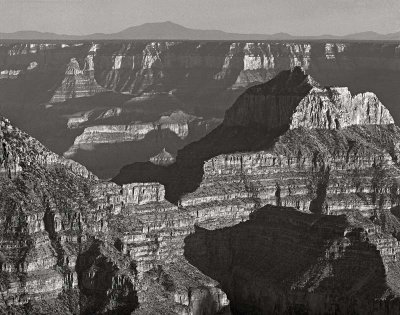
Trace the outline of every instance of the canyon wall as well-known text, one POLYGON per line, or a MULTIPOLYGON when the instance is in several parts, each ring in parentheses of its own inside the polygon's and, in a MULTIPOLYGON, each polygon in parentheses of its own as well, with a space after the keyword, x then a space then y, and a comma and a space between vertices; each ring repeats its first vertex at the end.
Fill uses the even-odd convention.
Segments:
POLYGON ((399 48, 397 43, 339 42, 203 42, 187 41, 180 42, 118 41, 120 42, 16 43, 4 42, 0 47, 0 82, 1 112, 22 128, 37 138, 54 151, 82 163, 97 175, 103 178, 113 177, 122 166, 130 163, 146 161, 165 148, 175 157, 179 149, 207 134, 218 124, 225 111, 246 88, 269 80, 282 70, 300 66, 324 86, 347 86, 353 95, 369 91, 374 92, 392 113, 396 122, 400 116, 397 106, 400 64, 399 48), (179 111, 198 117, 200 125, 207 125, 184 140, 165 130, 156 136, 153 132, 138 140, 130 133, 114 133, 111 129, 132 129, 139 138, 144 125, 156 125, 161 118, 179 111), (115 158, 116 150, 121 153, 115 158))
MULTIPOLYGON (((186 195, 182 189, 180 201, 183 206, 194 206, 200 208, 205 205, 227 199, 256 198, 261 205, 270 204, 288 206, 308 211, 330 214, 337 214, 356 208, 371 217, 377 209, 389 209, 397 205, 397 199, 399 171, 397 167, 400 135, 392 117, 375 95, 369 93, 352 97, 346 88, 323 88, 298 68, 281 73, 274 79, 262 85, 250 88, 226 113, 225 119, 220 129, 213 132, 199 142, 187 147, 178 154, 177 165, 189 172, 198 172, 197 164, 202 168, 202 180, 191 185, 183 184, 181 188, 192 187, 193 191, 186 195), (223 146, 218 144, 227 140, 224 135, 237 132, 238 127, 243 138, 232 139, 223 146), (258 137, 249 142, 246 137, 253 138, 258 137)), ((183 172, 182 177, 198 178, 198 176, 183 172)))
POLYGON ((345 314, 350 312, 372 314, 395 314, 399 309, 399 289, 397 283, 398 235, 399 221, 395 214, 399 203, 399 177, 398 154, 400 139, 400 131, 390 113, 372 92, 352 96, 348 89, 323 87, 298 67, 283 72, 267 83, 249 88, 226 113, 224 122, 200 141, 190 144, 179 152, 175 163, 165 168, 154 168, 152 173, 139 172, 146 165, 134 164, 123 168, 114 181, 118 183, 127 183, 137 180, 158 180, 165 184, 167 198, 198 218, 195 230, 185 240, 185 257, 204 273, 220 282, 229 299, 234 312, 250 314, 278 313, 345 314))
POLYGON ((229 301, 217 282, 203 274, 183 258, 184 238, 193 231, 196 218, 164 199, 164 186, 157 183, 136 183, 120 186, 113 183, 100 181, 83 167, 74 162, 69 162, 44 148, 38 141, 11 125, 7 119, 0 119, 1 158, 0 221, 1 226, 0 243, 0 312, 12 314, 103 314, 107 313, 130 314, 214 314, 224 310, 229 314, 229 301))
MULTIPOLYGON (((136 164, 123 168, 114 183, 99 180, 82 166, 58 156, 5 120, 1 120, 1 192, 0 215, 1 311, 10 313, 83 314, 105 313, 134 314, 209 314, 237 312, 259 314, 272 312, 345 314, 349 312, 395 314, 399 312, 398 262, 400 223, 398 218, 400 169, 398 165, 400 132, 391 115, 375 94, 367 93, 352 96, 346 88, 328 88, 318 83, 300 67, 276 75, 271 81, 248 89, 226 113, 224 121, 199 141, 191 143, 178 152, 176 162, 166 167, 154 163, 136 164)), ((186 129, 172 126, 171 121, 182 123, 177 117, 189 117, 181 114, 163 115, 157 121, 176 136, 184 136, 186 129)), ((67 101, 48 108, 71 104, 67 101)))

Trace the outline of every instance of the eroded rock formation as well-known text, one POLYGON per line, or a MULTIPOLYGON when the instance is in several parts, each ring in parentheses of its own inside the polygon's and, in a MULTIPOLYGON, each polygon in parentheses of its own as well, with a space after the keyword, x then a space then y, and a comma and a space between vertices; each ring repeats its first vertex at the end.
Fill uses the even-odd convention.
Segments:
POLYGON ((1 294, 0 307, 1 313, 16 314, 132 314, 214 314, 224 309, 229 310, 229 302, 224 292, 218 288, 218 283, 200 272, 183 258, 184 238, 192 231, 196 218, 191 214, 166 201, 164 197, 164 187, 158 183, 136 183, 120 186, 113 183, 100 181, 82 166, 50 152, 36 140, 11 125, 7 119, 1 119, 0 192, 0 288, 1 294))
POLYGON ((94 66, 93 59, 96 49, 94 45, 90 50, 88 55, 85 60, 85 64, 82 70, 79 63, 76 58, 72 58, 67 66, 65 73, 65 77, 61 83, 61 86, 57 88, 52 97, 50 101, 52 103, 63 102, 69 99, 77 98, 82 97, 89 97, 99 93, 105 92, 107 90, 98 85, 94 77, 94 66))
MULTIPOLYGON (((64 154, 65 157, 77 160, 89 166, 91 170, 103 177, 111 177, 118 172, 119 168, 136 160, 145 161, 158 153, 164 148, 166 148, 173 153, 185 145, 198 140, 215 128, 220 123, 220 119, 206 119, 192 115, 187 114, 182 111, 174 111, 171 113, 166 113, 158 119, 154 121, 132 121, 125 125, 118 124, 96 125, 90 126, 92 122, 85 122, 89 126, 84 128, 83 133, 76 137, 74 143, 64 154)), ((130 114, 124 111, 121 115, 121 119, 129 121, 130 114)))
MULTIPOLYGON (((223 123, 202 139, 180 150, 174 164, 165 167, 148 162, 123 168, 114 183, 100 181, 83 167, 51 153, 38 142, 12 126, 5 120, 1 121, 1 218, 2 229, 0 250, 2 311, 18 313, 75 314, 213 314, 224 312, 255 314, 275 313, 345 314, 351 312, 367 314, 397 314, 399 310, 398 262, 400 223, 398 218, 400 169, 398 165, 400 142, 400 131, 390 114, 374 94, 368 93, 352 96, 346 88, 324 88, 297 66, 266 83, 248 89, 226 113, 223 123)), ((154 57, 145 59, 145 69, 162 68, 162 63, 154 57)), ((171 132, 172 115, 159 119, 171 132)), ((255 67, 258 61, 248 63, 249 68, 255 67)))
POLYGON ((398 230, 399 180, 398 151, 400 140, 400 131, 389 112, 372 92, 352 96, 346 88, 323 88, 298 67, 280 74, 270 82, 248 89, 226 113, 224 123, 203 139, 179 151, 176 163, 166 168, 150 173, 138 172, 142 165, 132 165, 122 169, 115 181, 120 183, 129 182, 134 178, 160 180, 166 185, 168 198, 202 219, 198 221, 196 231, 186 238, 185 256, 203 272, 219 281, 228 295, 234 312, 250 314, 280 313, 287 314, 302 312, 313 314, 347 314, 353 312, 361 314, 394 314, 399 311, 398 262, 398 230), (305 266, 297 269, 291 262, 305 266), (265 206, 260 212, 253 211, 265 206))
POLYGON ((173 164, 175 161, 175 159, 172 154, 166 151, 164 147, 163 150, 158 154, 150 158, 150 162, 156 165, 167 166, 173 164))
POLYGON ((132 135, 112 131, 132 128, 132 132, 148 124, 157 124, 160 118, 177 111, 203 118, 202 125, 211 124, 210 120, 223 118, 224 112, 247 87, 272 79, 280 71, 300 66, 319 81, 324 86, 348 86, 353 94, 370 90, 374 91, 389 109, 396 120, 400 117, 397 107, 400 63, 397 43, 379 43, 281 42, 241 42, 120 41, 120 42, 70 43, 0 43, 0 97, 2 113, 13 120, 16 125, 36 137, 52 150, 61 155, 67 151, 67 156, 85 165, 98 176, 105 178, 116 175, 117 170, 124 165, 139 161, 146 161, 164 147, 174 155, 187 144, 204 136, 211 128, 201 129, 201 134, 194 139, 175 137, 176 132, 163 132, 161 137, 147 136, 139 142, 130 140, 132 135))
MULTIPOLYGON (((238 100, 227 113, 221 130, 210 134, 206 141, 216 144, 216 139, 240 127, 241 132, 251 135, 258 133, 266 134, 250 143, 233 143, 223 149, 228 152, 205 160, 203 180, 198 188, 191 194, 182 197, 182 204, 202 206, 195 200, 213 190, 214 196, 209 196, 208 201, 224 199, 226 195, 223 191, 231 190, 232 194, 226 198, 256 197, 263 204, 285 205, 308 211, 317 211, 325 213, 342 212, 353 207, 367 211, 370 216, 379 208, 390 208, 397 205, 397 179, 400 172, 396 166, 400 139, 399 129, 394 125, 392 116, 373 94, 369 93, 352 97, 346 89, 336 88, 332 89, 322 88, 310 84, 313 80, 298 68, 292 71, 283 73, 268 83, 252 88, 243 95, 238 100), (218 180, 214 190, 212 187, 216 177, 227 180, 223 189, 218 180), (271 134, 279 137, 268 142, 264 140, 271 134), (254 99, 249 109, 246 99, 254 99), (242 188, 238 190, 237 183, 242 183, 242 188), (240 153, 234 151, 254 151, 240 153)), ((203 157, 213 154, 211 144, 207 151, 201 145, 207 146, 204 140, 203 144, 194 144, 181 153, 184 158, 199 156, 201 150, 203 157)))
POLYGON ((148 133, 168 130, 173 133, 178 137, 183 140, 190 136, 195 139, 198 138, 206 134, 218 125, 219 121, 217 120, 203 120, 202 118, 187 114, 181 111, 177 111, 167 115, 160 116, 160 119, 154 122, 138 122, 127 125, 99 125, 85 128, 82 134, 75 139, 74 146, 85 145, 94 145, 102 143, 118 143, 143 140, 148 133))

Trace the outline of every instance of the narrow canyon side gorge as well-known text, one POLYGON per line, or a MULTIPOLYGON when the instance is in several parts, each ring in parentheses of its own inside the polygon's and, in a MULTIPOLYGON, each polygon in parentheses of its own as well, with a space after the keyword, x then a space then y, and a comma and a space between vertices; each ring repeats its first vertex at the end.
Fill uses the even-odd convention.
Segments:
POLYGON ((400 113, 396 107, 399 97, 400 47, 397 43, 305 41, 301 42, 268 41, 264 42, 194 41, 157 41, 41 42, 22 42, 4 41, 0 46, 0 113, 9 118, 18 127, 32 135, 53 151, 81 163, 98 176, 103 179, 114 177, 122 166, 136 162, 145 162, 165 149, 175 158, 178 151, 187 145, 202 138, 221 123, 224 113, 247 88, 274 78, 281 71, 300 66, 324 86, 347 86, 354 95, 367 90, 374 92, 393 114, 395 121, 400 121, 400 113))

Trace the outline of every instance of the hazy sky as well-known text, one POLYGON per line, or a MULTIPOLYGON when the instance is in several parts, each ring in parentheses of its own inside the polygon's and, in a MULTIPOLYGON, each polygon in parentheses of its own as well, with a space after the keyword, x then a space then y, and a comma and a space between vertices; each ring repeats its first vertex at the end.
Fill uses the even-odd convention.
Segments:
POLYGON ((110 33, 119 31, 128 27, 150 22, 172 21, 187 27, 203 29, 218 29, 230 32, 245 33, 267 33, 286 32, 296 35, 312 35, 329 34, 340 35, 371 30, 382 33, 387 33, 400 31, 400 0, 0 0, 0 32, 12 32, 20 30, 33 30, 80 35, 98 32, 110 33))

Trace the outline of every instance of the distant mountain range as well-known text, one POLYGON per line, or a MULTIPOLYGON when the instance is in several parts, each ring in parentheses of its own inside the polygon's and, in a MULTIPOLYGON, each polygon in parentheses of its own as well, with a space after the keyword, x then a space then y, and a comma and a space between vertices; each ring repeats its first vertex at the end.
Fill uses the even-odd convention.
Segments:
POLYGON ((69 35, 44 32, 30 31, 22 31, 11 33, 0 33, 0 40, 142 40, 235 40, 320 40, 324 39, 339 40, 379 40, 383 41, 400 40, 400 31, 395 33, 385 34, 381 34, 374 32, 364 32, 351 34, 343 36, 328 35, 312 36, 294 36, 286 33, 266 34, 246 34, 230 33, 218 30, 201 30, 188 28, 169 21, 168 22, 152 23, 148 23, 128 28, 120 32, 110 34, 98 33, 80 36, 76 35, 69 35))

